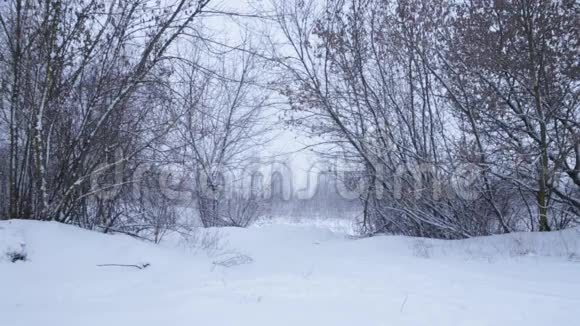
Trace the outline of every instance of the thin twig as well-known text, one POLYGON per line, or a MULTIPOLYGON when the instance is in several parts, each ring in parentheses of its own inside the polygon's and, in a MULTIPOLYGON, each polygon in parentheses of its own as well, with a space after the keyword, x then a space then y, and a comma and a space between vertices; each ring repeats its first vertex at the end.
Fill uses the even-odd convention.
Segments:
POLYGON ((135 267, 133 268, 144 269, 151 265, 149 263, 145 263, 143 264, 138 265, 130 264, 102 264, 96 265, 99 267, 135 267))

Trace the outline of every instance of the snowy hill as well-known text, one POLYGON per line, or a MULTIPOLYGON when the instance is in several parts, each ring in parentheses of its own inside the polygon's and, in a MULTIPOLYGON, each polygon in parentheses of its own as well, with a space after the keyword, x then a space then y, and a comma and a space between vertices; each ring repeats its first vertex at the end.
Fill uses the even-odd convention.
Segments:
POLYGON ((32 325, 350 325, 577 325, 580 300, 580 229, 546 233, 515 234, 457 241, 445 241, 385 236, 358 240, 319 226, 268 225, 246 229, 228 229, 200 231, 187 241, 170 241, 162 245, 155 245, 121 235, 106 235, 56 223, 23 221, 0 221, 0 326, 32 325), (9 252, 26 252, 26 261, 10 262, 9 252), (150 265, 146 268, 111 266, 106 264, 150 265))

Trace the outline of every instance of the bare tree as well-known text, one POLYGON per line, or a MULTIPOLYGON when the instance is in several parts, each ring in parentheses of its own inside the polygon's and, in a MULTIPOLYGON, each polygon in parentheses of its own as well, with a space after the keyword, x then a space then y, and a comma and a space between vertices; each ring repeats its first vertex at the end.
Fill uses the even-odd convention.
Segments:
POLYGON ((541 232, 550 230, 549 212, 556 218, 569 214, 578 215, 580 181, 578 177, 580 162, 578 139, 579 100, 578 75, 579 38, 576 26, 579 19, 578 4, 572 1, 545 2, 541 1, 481 1, 457 6, 451 25, 453 32, 441 33, 447 49, 441 59, 444 65, 440 76, 462 117, 467 123, 467 132, 477 145, 481 163, 489 173, 509 182, 524 198, 531 194, 535 199, 535 203, 529 213, 536 214, 537 227, 541 232))
POLYGON ((205 227, 228 225, 247 226, 249 215, 255 215, 258 205, 249 198, 245 200, 237 193, 242 191, 237 185, 236 179, 241 177, 239 173, 243 167, 242 161, 249 158, 250 153, 265 142, 264 134, 270 125, 265 119, 265 111, 268 104, 268 97, 261 89, 258 82, 259 74, 256 57, 248 51, 240 51, 227 56, 217 58, 213 64, 214 69, 202 70, 186 61, 180 63, 180 97, 179 118, 175 139, 177 146, 177 156, 196 177, 194 195, 201 221, 205 227))
MULTIPOLYGON (((153 106, 147 107, 144 113, 134 110, 139 101, 137 97, 144 85, 155 82, 154 75, 163 74, 163 63, 172 44, 203 11, 209 1, 186 0, 172 1, 159 7, 146 0, 123 1, 44 1, 39 3, 23 0, 11 0, 3 3, 0 8, 1 37, 5 45, 1 50, 3 79, 2 114, 9 128, 9 216, 13 218, 33 218, 52 219, 64 222, 74 222, 83 208, 81 204, 89 192, 88 182, 93 177, 114 166, 128 162, 155 139, 154 133, 143 133, 136 137, 133 130, 146 115, 155 111, 153 106), (113 153, 124 150, 124 155, 113 160, 113 153)), ((157 124, 160 132, 172 124, 170 119, 157 124)))
POLYGON ((549 230, 548 213, 549 207, 566 215, 577 210, 578 185, 575 181, 578 109, 577 70, 577 34, 572 26, 577 19, 576 5, 566 1, 549 4, 539 1, 508 2, 487 1, 454 5, 443 1, 415 1, 354 0, 321 2, 311 1, 277 2, 276 8, 285 45, 273 53, 288 78, 283 90, 296 114, 293 118, 314 135, 322 137, 331 149, 328 153, 357 168, 365 180, 360 196, 364 207, 363 228, 370 232, 390 232, 437 237, 463 237, 522 229, 522 217, 515 216, 531 192, 535 196, 540 230, 549 230), (466 178, 461 172, 466 166, 477 172, 474 178, 466 178), (457 188, 466 181, 470 183, 469 195, 457 188), (513 186, 523 193, 523 202, 513 193, 513 186))

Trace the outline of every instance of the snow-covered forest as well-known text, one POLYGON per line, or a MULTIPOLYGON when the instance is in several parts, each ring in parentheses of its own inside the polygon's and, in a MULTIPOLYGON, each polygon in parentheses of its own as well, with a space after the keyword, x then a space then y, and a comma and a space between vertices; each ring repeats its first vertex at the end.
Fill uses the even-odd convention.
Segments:
POLYGON ((184 314, 186 302, 207 308, 175 323, 262 325, 275 323, 285 304, 311 318, 289 318, 285 324, 460 325, 514 324, 518 325, 574 324, 570 312, 580 303, 578 269, 580 233, 580 4, 574 0, 429 0, 5 0, 0 6, 0 325, 34 325, 51 316, 49 324, 72 324, 90 315, 96 323, 156 325, 184 314), (516 305, 512 313, 536 312, 517 319, 495 301, 502 291, 485 290, 486 285, 514 290, 500 302, 516 305), (195 283, 195 298, 188 298, 182 283, 195 283), (138 319, 139 296, 150 296, 141 304, 149 311, 138 319), (447 300, 428 297, 447 290, 453 298, 447 300), (542 270, 519 280, 516 275, 537 267, 542 270), (57 298, 74 311, 53 308, 57 298), (262 318, 251 317, 255 309, 268 311, 262 318), (379 300, 392 303, 382 315, 379 300), (115 310, 110 320, 96 314, 115 310), (422 297, 420 306, 412 305, 414 295, 422 297), (450 260, 450 275, 441 263, 450 260), (228 311, 241 316, 214 316, 228 311), (473 286, 471 297, 460 292, 473 286), (119 313, 121 302, 132 307, 119 313), (44 269, 51 284, 41 281, 44 269))
POLYGON ((361 207, 350 217, 359 220, 362 234, 389 233, 444 238, 460 238, 517 231, 562 229, 578 223, 580 172, 578 85, 579 68, 578 5, 575 1, 489 1, 460 3, 444 1, 275 1, 230 5, 225 2, 197 1, 12 1, 1 4, 1 88, 0 153, 2 161, 0 215, 9 218, 52 220, 100 230, 116 229, 135 233, 179 223, 178 200, 189 202, 187 214, 196 215, 204 226, 245 225, 269 211, 275 158, 263 152, 277 129, 286 128, 304 140, 344 189, 354 191, 361 207))

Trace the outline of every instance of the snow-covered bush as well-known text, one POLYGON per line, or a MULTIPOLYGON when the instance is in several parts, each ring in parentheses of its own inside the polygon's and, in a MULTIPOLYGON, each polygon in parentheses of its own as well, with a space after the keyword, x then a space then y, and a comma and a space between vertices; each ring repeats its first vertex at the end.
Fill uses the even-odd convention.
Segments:
POLYGON ((13 248, 8 248, 5 253, 5 255, 6 259, 13 263, 15 263, 19 261, 27 261, 28 257, 25 244, 21 243, 19 247, 17 248, 11 247, 13 248))
POLYGON ((179 232, 181 236, 180 245, 187 250, 194 253, 203 252, 209 257, 213 257, 226 252, 228 244, 222 232, 216 229, 194 228, 186 228, 185 230, 179 232))

